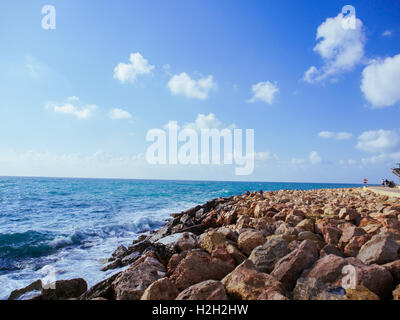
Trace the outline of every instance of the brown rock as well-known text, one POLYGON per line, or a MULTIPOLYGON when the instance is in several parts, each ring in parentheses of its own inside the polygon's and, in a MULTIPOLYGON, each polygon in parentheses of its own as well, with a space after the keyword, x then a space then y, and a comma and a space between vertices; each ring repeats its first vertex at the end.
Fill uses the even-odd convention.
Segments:
POLYGON ((346 292, 346 296, 345 296, 347 300, 380 300, 379 296, 378 296, 367 288, 361 285, 359 285, 354 289, 347 289, 346 292))
POLYGON ((235 299, 244 300, 257 300, 266 290, 271 289, 284 295, 284 289, 281 283, 268 274, 262 273, 256 270, 251 260, 246 260, 233 271, 225 277, 222 281, 229 296, 235 299))
POLYGON ((370 235, 366 234, 365 235, 353 237, 347 244, 344 249, 344 252, 347 256, 352 257, 356 257, 358 254, 361 247, 371 238, 370 235))
POLYGON ((373 238, 362 246, 357 257, 361 261, 366 264, 374 264, 372 263, 381 264, 387 263, 397 259, 398 255, 399 245, 390 235, 383 233, 371 237, 373 238))
POLYGON ((239 235, 238 241, 238 245, 242 252, 243 252, 248 255, 250 255, 253 249, 258 246, 263 244, 267 241, 263 235, 260 231, 253 230, 249 230, 244 232, 239 235))
POLYGON ((178 252, 182 252, 188 250, 194 249, 194 248, 198 247, 198 243, 196 235, 192 234, 194 233, 184 232, 181 236, 176 243, 176 250, 177 248, 178 252))
POLYGON ((165 277, 154 282, 145 290, 141 298, 141 300, 173 300, 178 296, 179 292, 176 287, 170 279, 165 277))
POLYGON ((36 291, 41 291, 42 289, 42 281, 40 279, 21 289, 13 290, 8 299, 9 300, 14 300, 19 298, 25 294, 29 292, 36 291))
POLYGON ((338 245, 340 237, 341 237, 342 233, 342 232, 339 228, 331 226, 327 226, 329 227, 324 228, 323 233, 324 239, 327 244, 336 245, 334 246, 338 245))
POLYGON ((294 287, 297 279, 299 277, 303 270, 311 266, 318 256, 318 251, 313 241, 309 240, 305 240, 301 243, 300 247, 279 260, 276 264, 271 274, 273 276, 281 282, 289 290, 294 287))
POLYGON ((334 283, 342 274, 342 269, 347 263, 345 259, 341 257, 334 255, 328 255, 315 262, 311 269, 307 274, 307 277, 311 278, 315 278, 322 282, 327 283, 334 283))
POLYGON ((295 226, 304 229, 306 231, 314 232, 314 220, 310 219, 304 219, 295 226))
POLYGON ((221 282, 213 280, 207 280, 191 286, 180 293, 176 299, 177 300, 229 300, 226 294, 225 289, 221 282))
POLYGON ((392 275, 394 281, 394 285, 396 285, 400 284, 400 260, 397 260, 390 263, 384 264, 383 267, 385 267, 392 275))
POLYGON ((336 255, 340 257, 344 257, 344 254, 335 246, 329 244, 325 246, 320 250, 320 256, 323 257, 331 254, 336 255))
POLYGON ((181 260, 170 278, 179 290, 183 290, 197 283, 207 280, 220 280, 235 268, 235 263, 233 259, 226 251, 226 250, 220 247, 213 251, 213 255, 210 256, 207 252, 200 250, 193 250, 189 252, 185 258, 181 260))
POLYGON ((393 292, 392 291, 393 299, 396 300, 400 300, 400 286, 399 284, 393 292))
POLYGON ((345 225, 342 229, 343 232, 339 242, 339 248, 344 249, 348 242, 349 243, 352 238, 365 235, 366 233, 364 229, 356 227, 357 226, 351 225, 345 225))
POLYGON ((64 300, 72 298, 77 298, 86 292, 88 288, 87 284, 85 280, 81 278, 75 278, 77 279, 65 280, 59 280, 49 285, 48 289, 44 288, 42 289, 41 300, 64 300))
POLYGON ((166 273, 165 267, 156 259, 151 257, 146 257, 145 260, 139 263, 135 263, 117 277, 112 284, 115 294, 115 300, 139 300, 149 285, 159 279, 163 278, 166 273))

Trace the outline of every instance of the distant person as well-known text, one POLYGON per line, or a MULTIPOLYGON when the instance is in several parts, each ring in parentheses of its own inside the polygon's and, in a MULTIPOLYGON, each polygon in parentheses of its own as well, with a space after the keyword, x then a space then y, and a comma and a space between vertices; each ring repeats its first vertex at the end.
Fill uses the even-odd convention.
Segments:
POLYGON ((385 186, 388 187, 389 186, 389 182, 386 178, 385 182, 385 186))
POLYGON ((385 180, 383 178, 382 181, 381 185, 384 187, 385 185, 385 180))

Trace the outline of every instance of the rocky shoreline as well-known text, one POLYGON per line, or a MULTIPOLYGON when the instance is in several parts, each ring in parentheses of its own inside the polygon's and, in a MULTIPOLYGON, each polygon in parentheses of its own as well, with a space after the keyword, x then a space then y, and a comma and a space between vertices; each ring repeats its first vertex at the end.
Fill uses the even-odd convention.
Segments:
POLYGON ((84 279, 57 281, 52 288, 43 288, 40 280, 21 290, 14 290, 9 299, 16 299, 31 291, 40 293, 30 299, 43 300, 72 299, 87 300, 380 300, 400 299, 400 199, 379 195, 361 188, 352 189, 291 190, 248 192, 242 195, 215 199, 180 213, 174 214, 165 226, 147 235, 142 235, 128 247, 120 246, 114 252, 103 270, 127 268, 88 289, 84 279))

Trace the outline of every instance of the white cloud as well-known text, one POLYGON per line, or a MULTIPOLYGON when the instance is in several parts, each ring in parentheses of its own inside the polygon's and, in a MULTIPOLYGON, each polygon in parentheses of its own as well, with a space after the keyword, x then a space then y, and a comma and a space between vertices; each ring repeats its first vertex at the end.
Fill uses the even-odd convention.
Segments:
POLYGON ((309 160, 310 160, 312 164, 317 164, 321 162, 322 160, 322 159, 318 153, 319 152, 313 151, 312 151, 309 156, 309 160))
POLYGON ((382 154, 372 156, 368 158, 362 158, 361 161, 364 165, 372 164, 376 164, 384 162, 388 163, 386 164, 389 165, 394 163, 392 162, 399 162, 400 160, 400 152, 395 152, 393 153, 380 153, 382 154))
POLYGON ((151 73, 155 66, 149 64, 147 60, 138 52, 136 53, 130 53, 130 63, 120 63, 115 67, 114 72, 114 78, 117 79, 123 83, 128 82, 134 83, 138 75, 142 75, 151 73))
POLYGON ((247 102, 252 103, 258 101, 262 101, 268 104, 272 104, 274 102, 275 98, 279 91, 279 89, 276 82, 274 83, 273 83, 269 81, 264 81, 266 82, 260 82, 252 86, 253 97, 247 102))
POLYGON ((348 18, 341 13, 333 18, 328 18, 318 27, 317 31, 316 40, 319 41, 314 48, 314 51, 320 55, 324 61, 324 65, 319 69, 312 65, 305 73, 303 77, 304 81, 311 83, 319 82, 327 78, 336 76, 344 72, 352 70, 354 66, 361 62, 364 55, 364 47, 366 40, 361 19, 355 19, 355 28, 343 28, 348 18))
POLYGON ((385 130, 381 129, 381 130, 363 132, 358 138, 358 142, 356 146, 360 150, 372 153, 387 153, 400 151, 400 135, 397 131, 393 130, 385 130))
POLYGON ((400 54, 393 57, 389 57, 383 60, 374 60, 363 70, 362 75, 361 89, 366 99, 372 106, 377 108, 382 107, 388 107, 400 102, 400 54))
POLYGON ((116 108, 114 109, 112 109, 109 114, 110 118, 114 120, 127 119, 131 119, 132 117, 132 115, 127 111, 122 109, 116 108))
POLYGON ((192 79, 187 73, 183 72, 181 74, 172 76, 167 85, 173 95, 182 95, 188 98, 191 98, 203 100, 208 98, 209 92, 217 87, 212 75, 210 75, 207 77, 196 80, 192 79))
POLYGON ((330 139, 343 140, 347 140, 352 138, 352 134, 347 132, 339 132, 337 133, 329 131, 322 131, 318 133, 318 136, 325 139, 330 139))
POLYGON ((86 119, 92 116, 94 110, 97 109, 97 105, 80 105, 78 97, 72 96, 73 97, 68 97, 64 103, 49 102, 46 106, 47 109, 50 109, 57 113, 60 113, 74 116, 79 119, 86 119))
POLYGON ((382 33, 382 37, 390 37, 392 35, 393 31, 391 30, 386 30, 382 33))
POLYGON ((270 152, 256 152, 254 158, 257 160, 262 161, 277 160, 279 159, 278 155, 270 152))

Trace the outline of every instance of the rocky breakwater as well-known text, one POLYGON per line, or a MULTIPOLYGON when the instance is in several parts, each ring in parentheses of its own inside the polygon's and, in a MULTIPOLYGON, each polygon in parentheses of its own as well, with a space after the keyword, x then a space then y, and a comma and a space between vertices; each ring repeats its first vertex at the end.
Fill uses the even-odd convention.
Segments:
POLYGON ((220 198, 178 214, 172 214, 172 219, 162 228, 147 235, 143 235, 128 247, 120 246, 113 254, 104 270, 126 266, 124 270, 97 284, 81 295, 80 300, 226 300, 230 299, 255 300, 361 300, 400 299, 400 199, 377 195, 363 189, 325 189, 306 191, 283 190, 272 192, 255 192, 227 198, 220 198))

